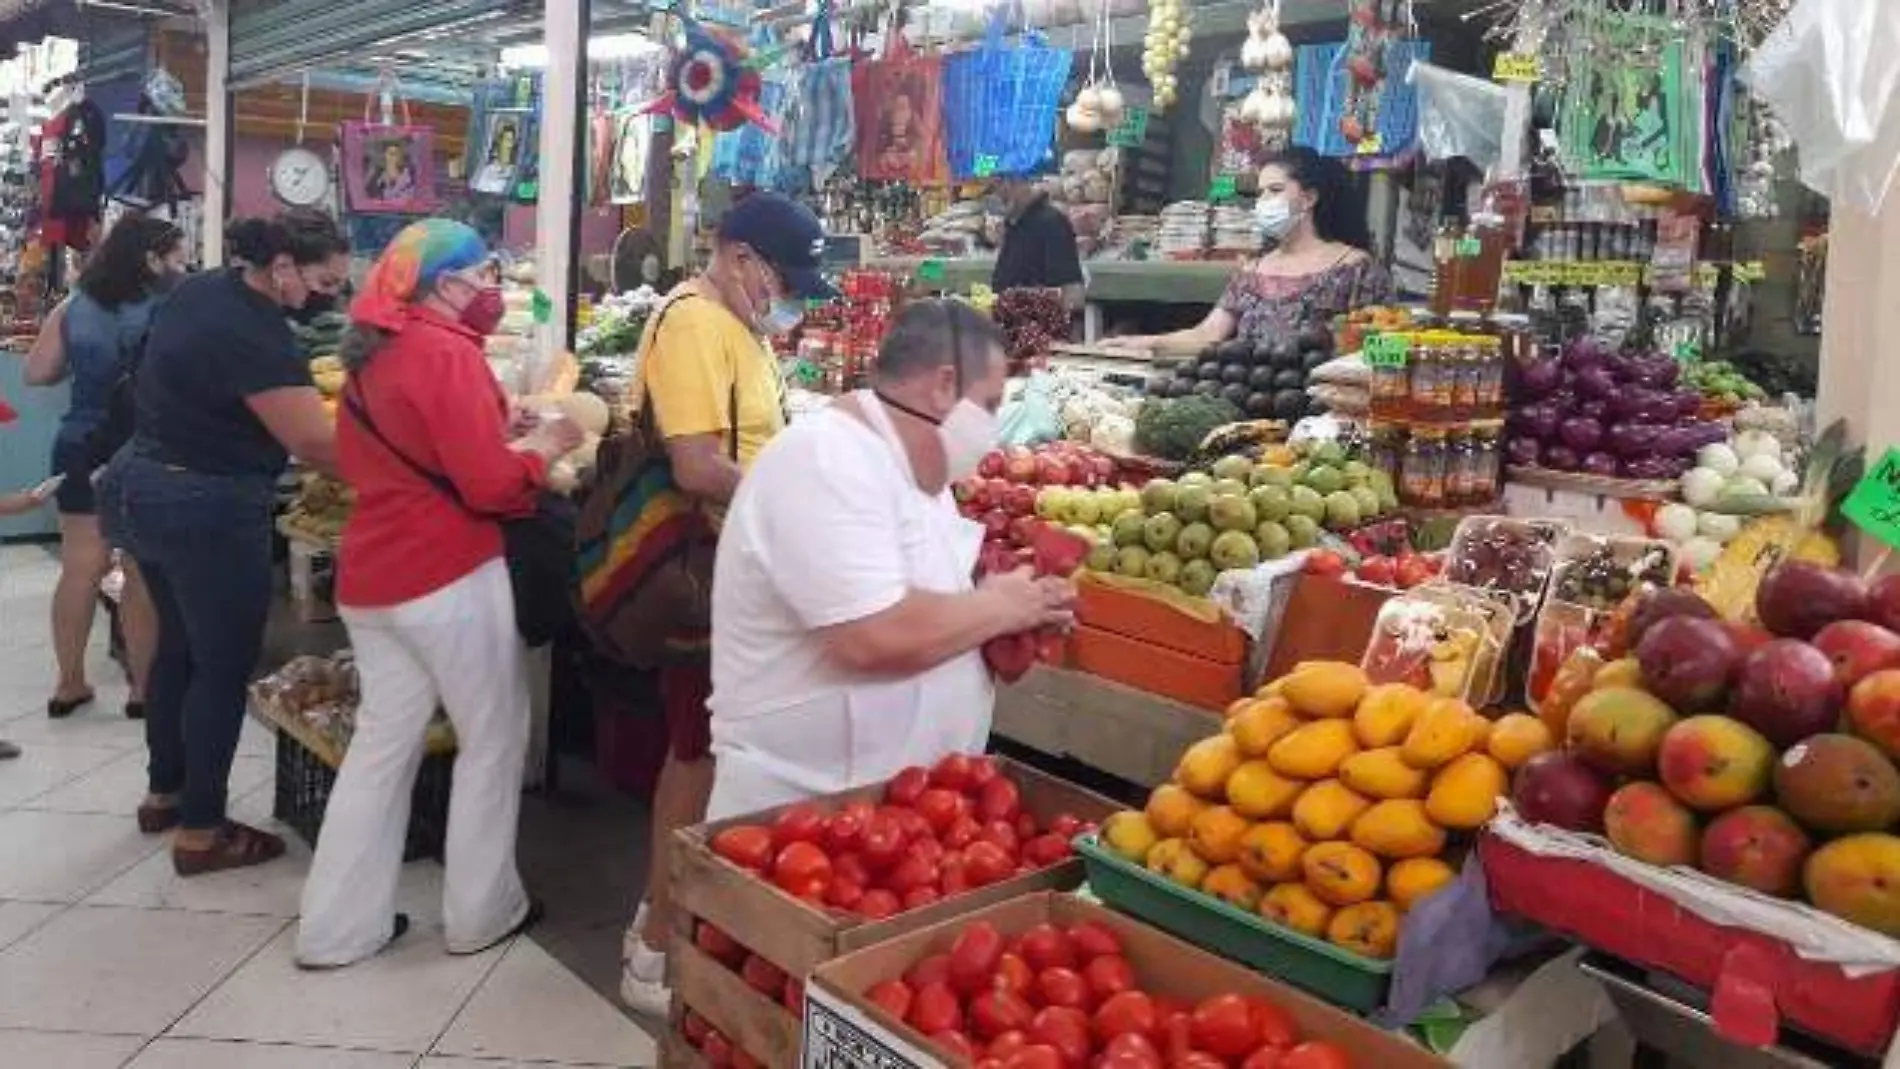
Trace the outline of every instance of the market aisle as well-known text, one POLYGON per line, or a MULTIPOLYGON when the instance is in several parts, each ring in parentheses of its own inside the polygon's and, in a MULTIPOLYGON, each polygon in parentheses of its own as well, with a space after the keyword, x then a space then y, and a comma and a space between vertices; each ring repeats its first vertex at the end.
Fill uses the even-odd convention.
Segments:
MULTIPOLYGON (((405 867, 402 906, 417 924, 399 951, 348 971, 302 974, 292 966, 293 919, 310 852, 291 834, 289 857, 260 868, 181 881, 172 874, 163 838, 140 836, 131 818, 143 788, 142 728, 121 716, 124 692, 96 634, 92 676, 101 699, 67 722, 49 722, 42 711, 50 664, 44 615, 57 569, 42 549, 0 547, 0 735, 25 747, 23 758, 0 763, 0 1065, 53 1069, 505 1069, 512 1067, 651 1066, 657 1058, 651 1037, 529 938, 474 958, 450 958, 440 949, 440 866, 428 861, 405 867)), ((258 725, 248 723, 232 779, 235 817, 270 826, 272 740, 258 725)))

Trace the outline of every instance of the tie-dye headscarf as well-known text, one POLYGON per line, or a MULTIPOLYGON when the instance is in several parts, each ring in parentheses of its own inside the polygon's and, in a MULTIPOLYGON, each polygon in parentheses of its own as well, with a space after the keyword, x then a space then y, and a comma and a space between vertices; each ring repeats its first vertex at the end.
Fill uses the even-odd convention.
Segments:
POLYGON ((351 320, 395 334, 403 329, 405 308, 429 293, 440 275, 470 268, 485 262, 491 255, 479 233, 464 223, 433 217, 413 224, 400 231, 371 267, 349 308, 351 320))

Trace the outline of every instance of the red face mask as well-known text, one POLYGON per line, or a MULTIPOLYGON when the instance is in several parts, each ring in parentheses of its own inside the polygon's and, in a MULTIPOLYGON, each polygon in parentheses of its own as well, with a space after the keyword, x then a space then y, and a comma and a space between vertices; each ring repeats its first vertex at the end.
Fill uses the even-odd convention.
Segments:
POLYGON ((485 287, 480 289, 459 314, 460 323, 483 337, 493 334, 503 319, 506 310, 501 290, 497 287, 485 287))

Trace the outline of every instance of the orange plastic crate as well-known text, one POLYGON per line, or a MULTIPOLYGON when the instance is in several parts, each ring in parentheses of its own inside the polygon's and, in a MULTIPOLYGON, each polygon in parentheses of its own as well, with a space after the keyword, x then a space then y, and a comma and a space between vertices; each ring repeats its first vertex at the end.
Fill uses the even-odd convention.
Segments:
POLYGON ((1166 648, 1143 638, 1133 638, 1089 625, 1078 626, 1072 635, 1071 652, 1076 668, 1112 681, 1219 713, 1243 694, 1243 663, 1224 663, 1166 648))

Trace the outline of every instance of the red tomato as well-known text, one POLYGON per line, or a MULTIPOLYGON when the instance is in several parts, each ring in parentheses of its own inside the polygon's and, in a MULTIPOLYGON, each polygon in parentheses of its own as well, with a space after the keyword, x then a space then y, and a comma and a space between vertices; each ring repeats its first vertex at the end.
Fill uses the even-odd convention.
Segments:
POLYGON ((861 803, 854 803, 827 818, 824 825, 823 845, 834 854, 848 853, 859 849, 865 824, 874 811, 861 803))
POLYGON ((1352 1069, 1353 1064, 1348 1055, 1333 1044, 1321 1041, 1312 1041, 1296 1045, 1284 1055, 1280 1063, 1280 1069, 1352 1069))
POLYGON ((888 782, 884 794, 884 800, 892 805, 905 806, 914 805, 918 797, 929 784, 929 774, 927 769, 913 766, 902 770, 888 782))
POLYGON ((1069 1007, 1085 1010, 1090 1009, 1093 1001, 1087 982, 1074 969, 1063 967, 1052 967, 1041 971, 1037 976, 1035 992, 1040 1003, 1046 1006, 1069 1007))
POLYGON ((1162 1026, 1161 1045, 1165 1060, 1175 1066, 1195 1052, 1190 1019, 1186 1013, 1180 1013, 1164 1019, 1162 1026))
POLYGON ((986 1042, 1010 1031, 1021 1031, 1028 1028, 1036 1012, 1025 999, 1009 991, 993 989, 975 995, 970 1001, 968 1015, 972 1033, 986 1042))
POLYGON ((862 852, 862 863, 868 870, 881 871, 895 864, 904 852, 907 840, 902 821, 888 812, 880 812, 867 819, 859 840, 862 852))
POLYGON ((953 989, 967 996, 978 992, 989 986, 1004 953, 1005 939, 993 923, 979 921, 966 926, 952 943, 948 953, 948 979, 953 989))
POLYGON ((1303 569, 1307 574, 1323 577, 1337 577, 1345 571, 1345 559, 1336 551, 1323 549, 1310 552, 1303 569))
POLYGON ((891 891, 880 888, 865 891, 856 908, 859 915, 869 920, 880 920, 895 915, 901 906, 901 900, 891 891))
POLYGON ((933 904, 941 900, 942 894, 935 885, 921 885, 906 891, 902 898, 902 910, 907 911, 922 908, 933 904))
POLYGON ((774 848, 782 852, 783 848, 793 842, 819 843, 823 841, 827 817, 817 806, 809 803, 797 803, 784 809, 773 823, 772 836, 774 848))
POLYGON ((915 807, 892 807, 885 810, 898 820, 904 838, 907 843, 936 834, 928 821, 915 807))
POLYGON ((825 893, 825 902, 829 905, 846 910, 855 910, 861 902, 865 892, 863 886, 858 882, 834 876, 825 893))
POLYGON ((708 1066, 712 1069, 725 1069, 733 1065, 734 1048, 730 1040, 722 1033, 716 1030, 711 1030, 702 1042, 701 1052, 708 1066))
POLYGON ((940 865, 947 853, 946 849, 940 841, 927 835, 913 839, 906 849, 906 855, 920 859, 934 865, 940 865))
POLYGON ((988 756, 981 756, 970 759, 969 790, 979 792, 989 783, 999 778, 1002 774, 1001 769, 995 758, 988 756))
POLYGON ((955 993, 944 982, 937 981, 914 986, 915 993, 907 1020, 922 1033, 929 1035, 942 1031, 962 1028, 963 1014, 955 993))
POLYGON ((934 887, 940 879, 940 868, 935 862, 913 855, 905 858, 888 875, 885 882, 889 889, 901 896, 918 887, 934 887))
POLYGON ((746 949, 722 930, 708 923, 702 921, 695 927, 694 944, 711 957, 729 967, 736 967, 742 963, 748 953, 746 949))
POLYGON ((735 825, 722 830, 712 838, 711 847, 717 855, 743 868, 761 872, 767 868, 773 855, 772 833, 767 829, 752 825, 735 825))
POLYGON ((1253 1024, 1252 1009, 1247 999, 1237 994, 1224 994, 1205 999, 1191 1013, 1191 1034, 1194 1047, 1225 1059, 1235 1059, 1245 1056, 1260 1044, 1253 1024))
POLYGON ((870 871, 865 864, 862 853, 832 854, 833 881, 848 881, 867 888, 872 881, 870 871))
POLYGON ((1072 814, 1062 813, 1054 817, 1049 823, 1047 831, 1066 839, 1071 839, 1079 832, 1081 825, 1080 819, 1072 814))
POLYGON ((1396 576, 1396 562, 1390 557, 1378 555, 1366 558, 1359 566, 1355 575, 1362 581, 1379 586, 1393 586, 1396 576))
POLYGON ((1021 812, 1015 818, 1014 822, 1019 840, 1025 842, 1036 837, 1041 833, 1041 829, 1034 815, 1027 812, 1021 812))
POLYGON ((1398 586, 1405 589, 1413 588, 1431 579, 1435 573, 1431 564, 1425 557, 1411 556, 1401 560, 1396 571, 1395 578, 1398 586))
POLYGON ((1084 967, 1082 975, 1092 995, 1099 1000, 1134 988, 1135 974, 1129 963, 1118 955, 1103 955, 1089 960, 1084 967))
POLYGON ((945 848, 958 851, 976 841, 982 831, 982 826, 975 818, 966 814, 958 817, 944 833, 940 841, 945 848))
POLYGON ((875 985, 866 992, 866 996, 870 1001, 901 1021, 907 1018, 915 995, 910 986, 901 980, 892 979, 883 981, 875 985))
POLYGON ((1222 1059, 1204 1051, 1192 1050, 1181 1057, 1172 1060, 1169 1064, 1171 1069, 1226 1069, 1226 1064, 1222 1059))
POLYGON ((1285 1049, 1277 1046, 1267 1045, 1256 1050, 1241 1063, 1240 1069, 1282 1069, 1285 1049))
POLYGON ((741 970, 741 976, 749 986, 762 993, 775 997, 781 995, 787 976, 784 971, 754 953, 746 958, 741 970))
POLYGON ((1029 1027, 1031 1041, 1054 1047, 1069 1067, 1080 1067, 1086 1063, 1092 1048, 1089 1017, 1082 1010, 1066 1006, 1049 1006, 1036 1013, 1029 1027))
POLYGON ((1007 820, 994 820, 984 824, 979 839, 995 844, 1013 857, 1020 851, 1021 839, 1014 825, 1007 820))
POLYGON ((732 1052, 732 1069, 763 1069, 763 1063, 753 1057, 742 1048, 735 1045, 732 1052))
POLYGON ((1072 968, 1075 963, 1074 950, 1067 937, 1051 924, 1041 923, 1025 931, 1019 941, 1019 949, 1022 956, 1029 965, 1038 972, 1052 968, 1072 968))
POLYGON ((977 1051, 971 1040, 960 1031, 955 1029, 948 1029, 933 1034, 929 1037, 936 1046, 955 1056, 968 1061, 974 1061, 977 1051))
POLYGON ((970 783, 972 768, 972 760, 967 754, 953 753, 941 758, 930 770, 929 781, 932 787, 958 791, 966 790, 970 783))
POLYGON ((1015 872, 1016 862, 1008 853, 994 843, 979 841, 969 845, 964 852, 964 866, 970 885, 979 887, 994 884, 1010 877, 1015 872))
POLYGON ((1004 1069, 1063 1069, 1064 1062, 1061 1054, 1053 1047, 1043 1044, 1030 1044, 1019 1049, 1003 1062, 1004 1069))
POLYGON ((939 885, 940 892, 945 898, 966 892, 972 886, 962 856, 955 854, 947 856, 941 870, 939 885))
POLYGON ((682 1034, 691 1045, 698 1047, 711 1032, 711 1026, 703 1017, 691 1009, 686 1009, 682 1015, 681 1030, 682 1034))
POLYGON ((1159 1066, 1161 1061, 1159 1050, 1148 1036, 1139 1032, 1125 1032, 1111 1038, 1104 1046, 1104 1054, 1110 1056, 1136 1056, 1149 1061, 1154 1065, 1159 1066))
POLYGON ((976 1069, 1003 1069, 1004 1063, 1001 1059, 993 1056, 976 1059, 974 1065, 976 1069))
POLYGON ((821 900, 832 878, 831 861, 822 849, 808 841, 798 840, 789 843, 780 851, 773 865, 772 878, 779 887, 794 896, 814 901, 821 900))
POLYGON ((949 984, 949 958, 947 954, 931 954, 917 961, 903 978, 915 992, 933 983, 949 984))
POLYGON ((986 1054, 990 1059, 1005 1060, 1016 1051, 1027 1045, 1029 1041, 1026 1033, 1020 1030, 1010 1030, 999 1035, 990 1041, 986 1054))
POLYGON ((1111 995, 1097 1009, 1093 1017, 1093 1028, 1096 1038, 1103 1043, 1112 1042, 1115 1037, 1130 1033, 1153 1037, 1158 1036, 1160 1021, 1154 999, 1138 989, 1111 995))
POLYGON ((1105 925, 1096 921, 1084 921, 1069 928, 1068 934, 1078 956, 1083 961, 1106 955, 1120 955, 1122 951, 1120 939, 1105 925))
POLYGON ((802 1017, 804 1010, 804 982, 796 977, 792 977, 787 979, 781 999, 781 1004, 794 1014, 802 1017))
POLYGON ((947 832, 955 823, 958 817, 964 814, 968 805, 968 800, 955 791, 940 787, 932 787, 924 792, 916 804, 916 810, 926 821, 934 833, 941 835, 947 832))
POLYGON ((1285 1010, 1265 999, 1256 998, 1249 1001, 1251 1022, 1262 1045, 1284 1049, 1294 1046, 1299 1040, 1299 1031, 1293 1019, 1285 1010))
POLYGON ((1027 998, 1034 987, 1035 975, 1020 955, 1006 951, 999 959, 993 978, 993 986, 1001 989, 1010 990, 1027 998))
POLYGON ((1048 867, 1069 857, 1073 853, 1069 839, 1054 833, 1048 833, 1033 838, 1024 843, 1021 853, 1023 861, 1036 868, 1048 867))
POLYGON ((1016 784, 1008 779, 999 776, 991 779, 980 788, 976 800, 976 812, 983 821, 1004 820, 1013 820, 1021 808, 1020 790, 1016 784))

